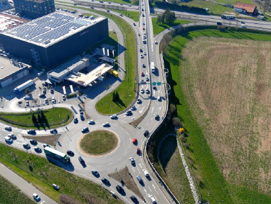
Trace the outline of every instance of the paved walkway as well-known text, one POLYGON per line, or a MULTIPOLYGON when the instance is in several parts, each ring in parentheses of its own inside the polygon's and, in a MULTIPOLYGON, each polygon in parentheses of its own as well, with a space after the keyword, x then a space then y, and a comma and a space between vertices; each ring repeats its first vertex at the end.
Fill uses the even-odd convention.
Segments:
POLYGON ((28 196, 32 198, 33 193, 37 193, 40 197, 42 199, 38 203, 42 204, 46 203, 51 204, 57 204, 56 202, 44 194, 40 191, 34 186, 30 183, 25 180, 19 176, 11 170, 2 164, 0 162, 0 174, 16 186, 24 193, 28 196))

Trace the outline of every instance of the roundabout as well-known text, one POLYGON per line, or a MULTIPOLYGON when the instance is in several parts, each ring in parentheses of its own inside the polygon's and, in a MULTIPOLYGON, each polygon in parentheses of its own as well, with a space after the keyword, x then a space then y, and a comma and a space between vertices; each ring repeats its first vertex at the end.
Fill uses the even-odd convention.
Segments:
POLYGON ((95 130, 93 131, 88 133, 84 135, 79 139, 78 146, 78 150, 84 154, 85 156, 92 157, 97 157, 104 156, 110 154, 115 150, 116 150, 119 145, 120 141, 118 136, 114 133, 112 131, 104 130, 95 130))

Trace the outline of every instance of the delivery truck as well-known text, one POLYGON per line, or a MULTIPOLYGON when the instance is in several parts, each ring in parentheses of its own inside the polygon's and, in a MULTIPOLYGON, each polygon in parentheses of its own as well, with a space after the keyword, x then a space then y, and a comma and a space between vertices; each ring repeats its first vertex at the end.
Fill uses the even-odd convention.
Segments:
POLYGON ((34 82, 33 80, 29 80, 24 83, 20 85, 15 88, 14 87, 14 92, 17 93, 18 93, 31 86, 35 83, 34 82))
POLYGON ((151 62, 151 67, 150 65, 152 73, 156 72, 155 71, 155 66, 154 62, 151 62))

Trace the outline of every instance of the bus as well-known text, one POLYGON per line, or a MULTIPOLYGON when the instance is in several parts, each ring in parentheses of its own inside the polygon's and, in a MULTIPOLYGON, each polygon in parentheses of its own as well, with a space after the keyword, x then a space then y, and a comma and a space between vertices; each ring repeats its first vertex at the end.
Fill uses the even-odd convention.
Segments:
POLYGON ((224 14, 220 17, 223 19, 231 20, 235 20, 235 16, 234 15, 230 15, 224 14))
POLYGON ((44 151, 46 155, 54 158, 66 163, 70 163, 70 157, 67 155, 59 151, 54 149, 47 146, 44 149, 44 151))

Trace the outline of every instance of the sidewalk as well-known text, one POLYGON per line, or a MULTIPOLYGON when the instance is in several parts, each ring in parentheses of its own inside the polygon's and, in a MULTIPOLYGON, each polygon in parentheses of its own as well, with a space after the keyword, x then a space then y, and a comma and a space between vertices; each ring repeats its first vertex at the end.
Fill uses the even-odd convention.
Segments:
POLYGON ((46 203, 51 204, 57 204, 56 202, 41 192, 35 187, 33 185, 22 178, 8 168, 2 164, 0 162, 0 174, 13 184, 16 186, 24 193, 28 196, 32 198, 33 193, 37 193, 40 196, 41 200, 37 203, 42 203, 42 204, 46 203))

